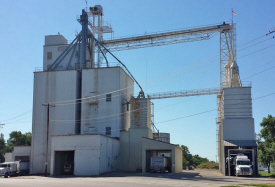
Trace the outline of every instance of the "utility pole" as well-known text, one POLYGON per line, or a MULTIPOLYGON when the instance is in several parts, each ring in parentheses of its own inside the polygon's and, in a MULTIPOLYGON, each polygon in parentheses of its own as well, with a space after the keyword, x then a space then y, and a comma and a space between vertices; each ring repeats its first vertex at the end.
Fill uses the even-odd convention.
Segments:
MULTIPOLYGON (((1 130, 5 124, 0 124, 0 132, 1 130)), ((1 132, 0 137, 0 138, 4 139, 4 136, 1 132)))
POLYGON ((46 151, 45 166, 45 176, 47 176, 47 172, 48 160, 48 147, 49 131, 49 111, 50 107, 55 107, 55 105, 50 105, 48 102, 47 104, 43 103, 42 106, 46 106, 47 108, 47 130, 46 134, 47 132, 46 137, 46 151))

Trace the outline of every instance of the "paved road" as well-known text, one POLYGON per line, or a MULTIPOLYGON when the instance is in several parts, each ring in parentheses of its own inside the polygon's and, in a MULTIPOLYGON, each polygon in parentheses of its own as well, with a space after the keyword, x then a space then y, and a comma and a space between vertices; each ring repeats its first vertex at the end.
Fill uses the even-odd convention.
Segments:
POLYGON ((163 174, 156 173, 152 174, 120 173, 113 173, 105 174, 99 177, 51 177, 35 176, 13 177, 6 179, 2 177, 0 179, 0 186, 3 187, 9 186, 18 187, 79 187, 83 186, 112 187, 143 187, 172 186, 174 187, 179 186, 202 187, 200 186, 218 187, 222 186, 231 185, 253 183, 275 183, 275 179, 262 178, 254 177, 256 178, 248 177, 232 177, 224 176, 212 170, 194 170, 190 171, 183 171, 182 173, 176 174, 167 173, 163 174))

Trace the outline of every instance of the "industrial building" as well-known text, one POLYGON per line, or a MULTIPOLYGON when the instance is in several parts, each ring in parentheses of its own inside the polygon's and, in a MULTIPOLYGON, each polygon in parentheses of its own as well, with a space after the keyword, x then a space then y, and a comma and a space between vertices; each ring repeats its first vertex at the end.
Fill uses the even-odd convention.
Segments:
POLYGON ((246 153, 253 164, 254 174, 257 174, 257 147, 254 135, 254 120, 252 115, 251 84, 245 85, 241 81, 236 60, 235 39, 235 25, 224 23, 212 26, 126 38, 103 40, 103 34, 112 33, 112 27, 104 25, 102 20, 103 10, 99 4, 87 10, 82 10, 82 15, 77 19, 82 26, 82 30, 70 44, 62 34, 45 36, 43 68, 34 73, 33 121, 32 128, 33 133, 31 150, 30 173, 35 174, 51 173, 49 175, 62 175, 64 166, 69 164, 72 169, 72 174, 79 176, 99 175, 106 172, 121 171, 150 172, 150 157, 164 155, 169 157, 171 161, 171 172, 182 172, 182 149, 170 143, 170 135, 166 133, 153 132, 155 127, 152 121, 153 110, 151 100, 169 98, 216 94, 218 99, 217 135, 220 170, 225 176, 233 174, 227 160, 239 153, 246 153), (205 89, 186 91, 179 91, 168 93, 151 94, 146 97, 140 85, 124 64, 111 53, 115 51, 204 40, 210 39, 216 32, 220 33, 220 89, 205 89), (106 56, 106 52, 118 61, 119 65, 110 65, 106 56), (134 82, 140 87, 139 96, 134 96, 134 82))
POLYGON ((64 174, 63 170, 65 165, 70 165, 73 175, 80 176, 91 176, 113 171, 123 171, 146 172, 150 166, 150 156, 168 153, 171 160, 171 172, 182 172, 182 150, 178 146, 170 144, 170 140, 165 142, 153 139, 153 133, 151 125, 151 103, 149 99, 144 97, 142 89, 138 98, 133 96, 135 79, 124 64, 113 66, 101 63, 99 43, 94 43, 102 38, 101 32, 95 30, 103 28, 103 33, 110 32, 102 27, 102 6, 96 6, 91 9, 94 21, 90 31, 87 11, 83 10, 82 14, 78 20, 82 26, 82 31, 70 45, 66 38, 60 34, 47 36, 45 38, 43 65, 43 70, 34 71, 34 85, 32 137, 30 168, 30 174, 39 174, 50 173, 50 175, 60 175, 64 174), (97 33, 98 40, 94 39, 97 33))
POLYGON ((4 158, 5 156, 5 162, 22 161, 30 161, 31 150, 31 146, 14 146, 13 150, 14 151, 5 153, 4 158))

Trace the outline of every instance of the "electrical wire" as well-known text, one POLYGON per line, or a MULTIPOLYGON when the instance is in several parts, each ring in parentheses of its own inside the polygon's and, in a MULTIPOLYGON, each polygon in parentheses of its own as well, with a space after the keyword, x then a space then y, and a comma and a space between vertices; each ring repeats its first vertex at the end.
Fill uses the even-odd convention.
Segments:
MULTIPOLYGON (((211 109, 213 110, 209 110, 194 114, 186 116, 176 118, 163 121, 158 122, 154 123, 156 124, 164 123, 177 120, 190 117, 206 113, 211 112, 215 110, 215 111, 218 109, 211 109)), ((267 97, 273 95, 275 95, 275 91, 274 93, 272 93, 262 96, 258 97, 254 99, 251 100, 255 100, 267 97)), ((239 104, 246 103, 244 102, 239 103, 230 105, 229 104, 229 108, 231 106, 234 106, 239 104)), ((251 101, 246 101, 246 102, 250 102, 251 101)))
POLYGON ((27 114, 33 110, 31 109, 19 115, 5 120, 1 121, 2 122, 6 122, 11 120, 14 119, 18 118, 27 114))
MULTIPOLYGON (((162 77, 167 78, 165 77, 170 76, 177 73, 178 72, 179 72, 183 69, 184 69, 186 68, 182 68, 182 69, 171 72, 161 76, 161 77, 156 78, 150 81, 146 81, 146 83, 151 82, 152 82, 161 78, 162 77)), ((32 111, 32 109, 28 111, 23 113, 18 116, 2 121, 2 122, 9 121, 16 118, 20 117, 31 111, 32 111)), ((265 37, 265 35, 264 35, 262 36, 261 36, 250 41, 243 44, 237 47, 240 47, 257 40, 263 37, 265 37)), ((75 100, 59 101, 54 102, 56 103, 61 102, 76 101, 85 99, 89 99, 89 97, 87 98, 81 98, 76 100, 74 99, 75 100)), ((247 47, 239 50, 238 51, 246 49, 252 46, 254 46, 258 44, 268 40, 271 39, 270 37, 269 39, 267 39, 263 41, 257 43, 247 47)), ((257 51, 252 53, 251 53, 241 57, 238 58, 240 58, 253 54, 257 52, 262 51, 260 50, 257 51)), ((266 49, 271 47, 275 45, 273 45, 268 47, 267 47, 263 49, 262 50, 266 49)), ((129 87, 123 89, 125 89, 132 88, 133 86, 129 87)), ((122 89, 118 90, 115 92, 119 91, 124 90, 122 89)), ((259 74, 262 73, 261 71, 259 74)), ((196 67, 196 65, 193 66, 196 67)), ((218 55, 214 56, 215 57, 218 55)), ((76 103, 71 103, 74 104, 76 103)), ((273 38, 275 37, 271 37, 273 38)), ((213 58, 212 56, 211 58, 213 58)), ((257 75, 256 73, 255 75, 257 75)), ((253 74, 252 76, 254 76, 253 74)))
MULTIPOLYGON (((197 63, 192 66, 191 66, 174 71, 170 73, 165 74, 160 77, 144 82, 146 83, 141 83, 141 85, 150 83, 151 82, 152 82, 163 79, 164 78, 168 78, 166 77, 179 73, 177 72, 181 72, 183 70, 188 70, 189 67, 196 67, 202 64, 204 64, 204 62, 207 62, 207 60, 203 60, 205 61, 202 63, 197 63)), ((117 90, 99 95, 83 98, 71 100, 64 101, 60 101, 50 102, 57 105, 59 105, 56 103, 59 103, 71 101, 75 101, 83 99, 87 99, 104 95, 105 97, 105 94, 109 94, 113 93, 130 88, 134 87, 132 86, 130 87, 129 87, 117 90)), ((275 46, 273 45, 270 46, 257 51, 237 58, 239 59, 244 57, 266 49, 275 46)), ((259 44, 268 40, 272 39, 272 36, 271 38, 261 41, 257 43, 244 48, 239 50, 243 50, 259 44)), ((259 39, 260 38, 264 37, 265 36, 260 36, 262 37, 259 37, 246 43, 241 45, 242 46, 249 43, 259 39)), ((210 59, 214 57, 217 57, 219 55, 215 55, 215 56, 208 58, 210 59)), ((217 58, 213 59, 215 60, 217 58)), ((73 102, 72 104, 74 104, 73 102)))
MULTIPOLYGON (((217 111, 217 109, 211 109, 213 110, 209 110, 193 114, 185 116, 180 117, 167 120, 163 121, 161 121, 153 124, 167 123, 165 122, 167 122, 179 120, 181 119, 195 116, 207 113, 214 111, 217 111)), ((275 91, 274 93, 272 93, 265 95, 252 99, 251 100, 238 103, 229 105, 230 106, 226 106, 229 107, 235 106, 237 105, 248 102, 252 102, 252 100, 256 100, 271 96, 271 95, 275 95, 275 91)), ((119 129, 112 130, 110 131, 114 132, 116 131, 127 130, 123 128, 123 129, 121 128, 119 129)), ((107 131, 97 131, 97 133, 104 133, 107 131)))

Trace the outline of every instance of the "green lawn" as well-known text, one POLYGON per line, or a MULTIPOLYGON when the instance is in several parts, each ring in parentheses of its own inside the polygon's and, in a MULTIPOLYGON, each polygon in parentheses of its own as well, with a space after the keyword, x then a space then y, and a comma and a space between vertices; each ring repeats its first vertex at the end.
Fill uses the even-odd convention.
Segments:
POLYGON ((268 173, 267 171, 259 171, 259 175, 263 177, 270 177, 275 178, 275 172, 268 173))
POLYGON ((236 185, 222 186, 225 187, 243 187, 247 186, 262 187, 275 187, 275 183, 271 184, 248 184, 236 185))
POLYGON ((249 186, 262 187, 275 187, 275 186, 274 182, 273 184, 244 184, 244 186, 249 186))
MULTIPOLYGON (((243 187, 247 186, 262 187, 275 187, 275 183, 271 183, 273 184, 246 184, 236 185, 222 186, 225 187, 243 187)), ((275 172, 268 173, 267 171, 259 171, 259 175, 263 177, 268 177, 275 178, 275 172)))

